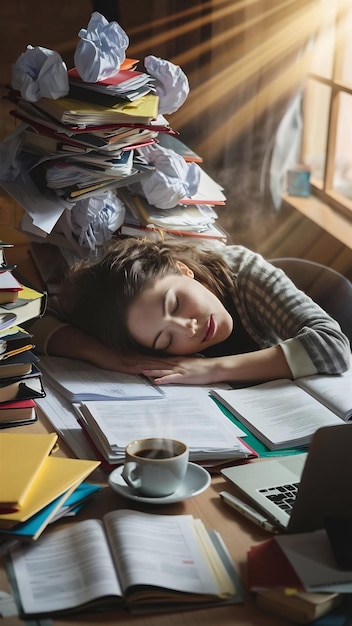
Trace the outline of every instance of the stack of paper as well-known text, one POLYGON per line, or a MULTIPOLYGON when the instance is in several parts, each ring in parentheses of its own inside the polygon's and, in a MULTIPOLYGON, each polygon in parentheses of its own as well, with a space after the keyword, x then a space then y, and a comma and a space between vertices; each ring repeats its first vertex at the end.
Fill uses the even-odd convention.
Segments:
MULTIPOLYGON (((227 243, 227 234, 215 222, 217 216, 213 206, 225 204, 226 198, 223 189, 199 166, 203 159, 200 155, 177 138, 179 133, 172 129, 167 119, 170 96, 157 78, 137 69, 140 60, 126 57, 115 75, 92 82, 83 81, 76 68, 68 69, 68 96, 55 99, 43 97, 34 102, 24 99, 19 91, 10 88, 6 98, 15 105, 9 113, 22 123, 7 140, 15 155, 17 177, 8 179, 8 163, 0 164, 0 176, 2 187, 26 210, 19 227, 34 243, 45 241, 58 247, 69 264, 68 256, 74 256, 73 261, 84 257, 87 250, 99 247, 114 235, 159 238, 161 230, 171 237, 184 237, 209 241, 215 245, 227 243), (150 181, 155 193, 152 202, 158 207, 167 207, 160 211, 155 207, 147 221, 118 197, 121 187, 130 195, 136 194, 143 200, 147 195, 145 183, 149 176, 158 179, 160 168, 161 182, 150 181), (71 209, 76 208, 80 216, 87 212, 87 220, 82 223, 71 209), (180 190, 184 189, 185 197, 179 198, 180 192, 174 193, 174 186, 180 190), (180 167, 180 157, 188 163, 180 167), (165 153, 166 159, 158 157, 165 153)), ((175 89, 170 79, 170 89, 175 89)))
POLYGON ((144 237, 161 230, 170 235, 176 235, 184 237, 216 240, 226 243, 227 235, 216 223, 218 216, 211 204, 191 204, 183 205, 179 204, 175 207, 167 210, 159 209, 152 205, 142 196, 122 188, 117 191, 117 195, 123 202, 126 208, 125 220, 120 230, 123 235, 144 237))
POLYGON ((95 83, 89 83, 82 80, 75 67, 68 71, 70 90, 69 97, 73 99, 84 100, 92 102, 106 103, 108 105, 113 104, 121 99, 131 101, 135 100, 155 91, 154 81, 150 75, 133 69, 123 69, 113 76, 100 80, 95 83))
POLYGON ((96 369, 88 363, 60 357, 42 357, 43 373, 47 397, 37 401, 41 409, 55 428, 78 456, 85 454, 85 458, 99 458, 104 461, 106 469, 123 461, 125 445, 135 438, 154 436, 172 437, 185 441, 190 448, 190 459, 208 467, 229 461, 256 457, 256 453, 241 440, 241 432, 223 413, 209 395, 209 388, 200 386, 167 386, 162 390, 143 377, 96 369), (87 438, 90 443, 90 451, 93 456, 87 457, 87 438))
POLYGON ((185 389, 176 397, 165 397, 157 401, 150 399, 142 402, 137 400, 87 401, 74 405, 81 423, 102 458, 112 464, 121 463, 125 455, 125 446, 134 439, 154 436, 178 439, 185 442, 189 448, 190 460, 206 465, 212 462, 222 462, 253 457, 254 453, 238 437, 238 431, 230 421, 226 418, 207 394, 204 389, 185 389), (127 415, 134 418, 126 419, 127 415))
POLYGON ((0 432, 0 473, 1 477, 0 492, 0 534, 21 535, 25 537, 24 524, 31 524, 30 538, 35 539, 40 535, 55 514, 80 485, 99 464, 99 461, 91 461, 56 457, 51 454, 57 440, 57 434, 35 434, 0 432))
POLYGON ((142 124, 149 124, 158 115, 158 96, 149 94, 132 102, 121 102, 112 106, 105 106, 98 104, 94 104, 68 98, 60 98, 56 100, 44 98, 39 100, 36 104, 40 111, 44 112, 63 124, 80 127, 96 126, 102 124, 109 124, 114 125, 127 123, 142 124))
POLYGON ((136 59, 126 59, 116 76, 92 84, 82 81, 74 68, 68 72, 70 87, 69 97, 56 99, 42 98, 34 103, 24 100, 17 91, 9 90, 8 98, 18 107, 10 113, 25 123, 16 131, 21 149, 21 161, 26 172, 44 171, 46 186, 61 198, 71 202, 100 194, 109 189, 134 183, 142 177, 152 172, 153 168, 141 163, 133 154, 136 148, 154 143, 159 132, 173 133, 166 119, 158 113, 159 98, 155 94, 154 80, 149 75, 134 69, 136 59))

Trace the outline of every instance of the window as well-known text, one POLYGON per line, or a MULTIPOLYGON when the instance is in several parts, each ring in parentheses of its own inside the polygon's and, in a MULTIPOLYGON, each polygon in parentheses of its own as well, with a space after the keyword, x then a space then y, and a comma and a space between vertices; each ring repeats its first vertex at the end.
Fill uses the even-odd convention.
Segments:
POLYGON ((311 180, 313 191, 325 202, 352 217, 352 36, 352 8, 350 0, 321 0, 322 8, 322 23, 312 49, 312 63, 304 94, 303 117, 302 161, 311 167, 311 180))

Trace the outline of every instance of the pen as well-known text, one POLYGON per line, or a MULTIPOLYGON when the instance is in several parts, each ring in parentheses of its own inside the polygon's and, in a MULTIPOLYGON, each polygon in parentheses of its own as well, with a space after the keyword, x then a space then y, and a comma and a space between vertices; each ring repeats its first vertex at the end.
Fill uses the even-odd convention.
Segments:
POLYGON ((272 524, 262 515, 250 506, 228 492, 222 491, 218 493, 226 503, 258 526, 269 532, 273 533, 277 533, 278 529, 272 524))
POLYGON ((4 264, 0 265, 0 273, 3 273, 7 271, 11 271, 17 268, 17 265, 15 264, 13 265, 4 264))

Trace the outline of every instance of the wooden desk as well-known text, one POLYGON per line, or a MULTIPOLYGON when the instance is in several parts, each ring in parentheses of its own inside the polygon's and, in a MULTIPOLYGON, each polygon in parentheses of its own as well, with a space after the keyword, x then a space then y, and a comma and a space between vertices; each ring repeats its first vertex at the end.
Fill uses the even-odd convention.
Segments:
MULTIPOLYGON (((75 519, 84 519, 102 516, 107 511, 118 508, 128 508, 164 514, 191 514, 202 519, 207 528, 219 530, 237 567, 243 586, 246 587, 246 554, 250 546, 264 540, 270 536, 222 502, 218 492, 224 489, 231 490, 227 482, 218 475, 212 479, 211 486, 202 494, 186 501, 166 506, 152 506, 144 505, 125 499, 114 492, 108 487, 101 492, 84 507, 77 517, 67 522, 61 520, 55 527, 59 527, 64 523, 75 523, 75 519)), ((73 617, 53 619, 53 626, 70 626, 91 624, 113 626, 117 623, 121 626, 132 624, 144 626, 162 626, 166 623, 170 626, 213 626, 217 624, 224 626, 284 626, 291 623, 259 611, 254 607, 247 590, 245 588, 245 598, 242 604, 188 611, 148 615, 133 616, 123 610, 93 614, 81 613, 73 617)), ((10 262, 17 262, 19 270, 39 286, 31 260, 26 249, 16 246, 7 257, 10 262)), ((54 429, 40 412, 39 420, 35 425, 23 427, 28 432, 50 432, 54 429)), ((25 623, 16 616, 0 620, 1 626, 20 626, 25 623)), ((106 474, 97 469, 90 479, 106 485, 106 474)), ((0 590, 10 591, 4 570, 0 566, 0 590)), ((64 442, 60 442, 59 455, 73 456, 64 442)), ((45 532, 53 532, 47 528, 45 532)))
MULTIPOLYGON (((55 525, 57 529, 64 523, 74 524, 76 520, 99 517, 108 511, 119 508, 127 508, 161 514, 191 514, 202 519, 207 528, 219 530, 237 567, 242 583, 245 588, 246 574, 246 554, 250 546, 264 540, 270 536, 223 503, 218 493, 224 489, 231 490, 228 483, 219 476, 214 476, 211 485, 204 493, 186 501, 165 506, 150 506, 137 503, 124 498, 107 487, 90 501, 76 517, 67 522, 62 520, 55 525)), ((133 624, 145 626, 164 626, 167 620, 168 626, 213 626, 217 624, 225 626, 284 626, 291 623, 262 612, 255 608, 246 588, 244 604, 151 615, 133 616, 122 610, 111 612, 83 614, 53 620, 53 626, 68 626, 92 624, 100 625, 103 623, 108 626, 133 624)), ((41 413, 36 425, 23 427, 28 432, 51 432, 53 428, 41 413)), ((106 474, 98 469, 90 478, 94 482, 106 484, 106 474)), ((17 618, 7 618, 0 621, 2 626, 19 626, 25 623, 17 618)), ((9 590, 6 574, 1 566, 0 571, 0 590, 9 590)), ((72 456, 64 442, 60 442, 60 449, 58 454, 72 456)), ((43 532, 53 532, 55 527, 51 528, 43 532)))

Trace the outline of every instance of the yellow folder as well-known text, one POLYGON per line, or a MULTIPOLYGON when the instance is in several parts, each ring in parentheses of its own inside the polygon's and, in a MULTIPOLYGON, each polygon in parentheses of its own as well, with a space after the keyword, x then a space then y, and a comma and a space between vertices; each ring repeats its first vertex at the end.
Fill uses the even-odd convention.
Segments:
POLYGON ((69 489, 74 485, 78 486, 86 478, 99 466, 100 462, 96 461, 49 456, 44 462, 35 481, 34 481, 20 510, 12 513, 4 514, 0 514, 0 528, 10 528, 20 522, 24 522, 69 489))
POLYGON ((6 509, 20 509, 43 463, 53 449, 58 437, 56 433, 42 434, 0 432, 0 511, 6 509))

